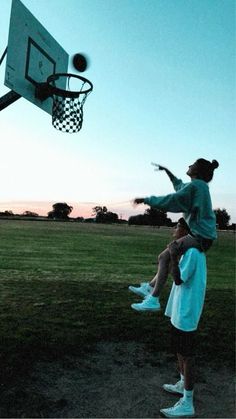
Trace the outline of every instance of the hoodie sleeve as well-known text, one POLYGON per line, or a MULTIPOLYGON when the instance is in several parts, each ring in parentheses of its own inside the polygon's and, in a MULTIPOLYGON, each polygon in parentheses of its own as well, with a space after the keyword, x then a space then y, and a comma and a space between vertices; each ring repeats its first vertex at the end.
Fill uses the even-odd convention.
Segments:
POLYGON ((183 188, 185 185, 182 181, 182 180, 177 178, 174 176, 172 180, 172 183, 175 191, 177 191, 183 188))
POLYGON ((144 203, 152 207, 165 210, 165 211, 177 213, 180 212, 189 212, 191 208, 192 204, 192 200, 193 188, 191 183, 183 185, 185 186, 173 194, 169 194, 164 196, 160 196, 156 197, 156 196, 147 197, 144 199, 144 203))

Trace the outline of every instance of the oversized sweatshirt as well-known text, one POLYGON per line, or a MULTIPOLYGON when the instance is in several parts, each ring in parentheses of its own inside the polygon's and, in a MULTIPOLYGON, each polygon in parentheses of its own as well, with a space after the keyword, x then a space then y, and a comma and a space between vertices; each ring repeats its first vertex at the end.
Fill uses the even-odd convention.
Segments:
POLYGON ((165 211, 176 213, 183 212, 183 215, 193 235, 200 238, 205 238, 214 240, 217 236, 216 229, 216 218, 213 209, 208 185, 205 181, 198 179, 194 179, 188 183, 184 183, 175 177, 172 180, 173 185, 176 192, 168 195, 155 197, 157 196, 145 197, 144 203, 154 208, 162 209, 165 211))

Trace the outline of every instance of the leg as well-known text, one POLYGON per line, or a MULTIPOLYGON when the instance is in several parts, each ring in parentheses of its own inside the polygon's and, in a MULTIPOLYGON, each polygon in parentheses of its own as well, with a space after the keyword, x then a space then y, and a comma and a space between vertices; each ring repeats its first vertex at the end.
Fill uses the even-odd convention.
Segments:
POLYGON ((184 377, 185 384, 184 386, 185 390, 189 391, 193 391, 194 387, 195 377, 195 373, 194 369, 195 365, 195 361, 194 357, 187 356, 189 357, 183 357, 183 361, 184 377))
POLYGON ((150 286, 154 287, 157 279, 157 273, 149 283, 150 286))
POLYGON ((183 395, 184 393, 184 369, 183 356, 178 353, 177 352, 178 366, 178 367, 180 375, 180 380, 175 383, 177 384, 164 384, 163 387, 164 390, 170 393, 175 394, 183 395))
POLYGON ((194 370, 195 358, 194 354, 195 352, 195 342, 196 336, 195 332, 182 332, 181 341, 180 339, 181 348, 179 356, 183 366, 184 378, 184 394, 183 401, 187 406, 191 406, 193 409, 193 394, 195 378, 194 370))
POLYGON ((161 308, 159 300, 159 295, 168 277, 169 270, 170 256, 169 250, 168 248, 159 255, 159 263, 158 270, 157 274, 155 278, 155 283, 153 291, 151 291, 149 295, 146 296, 142 303, 135 303, 130 306, 137 311, 159 311, 161 308))
POLYGON ((154 288, 152 294, 155 297, 159 297, 160 294, 167 280, 169 271, 170 259, 170 253, 168 248, 167 247, 158 257, 159 264, 158 267, 158 271, 157 273, 151 282, 150 285, 155 287, 154 288))
POLYGON ((184 389, 188 391, 193 391, 194 381, 194 360, 195 332, 185 332, 180 330, 176 328, 172 325, 171 330, 171 344, 173 353, 177 354, 178 364, 180 375, 180 380, 183 383, 178 382, 174 385, 164 385, 164 389, 170 392, 174 392, 174 389, 179 391, 181 388, 184 393, 184 389))
POLYGON ((181 354, 179 352, 179 330, 177 329, 172 325, 171 326, 171 341, 172 353, 176 355, 177 356, 179 372, 180 374, 180 380, 178 381, 174 384, 165 384, 163 385, 163 389, 168 392, 174 394, 178 394, 183 396, 184 392, 184 369, 183 358, 181 354))
POLYGON ((182 354, 177 353, 178 361, 179 368, 180 374, 184 376, 184 381, 185 385, 184 386, 185 390, 189 391, 193 391, 194 386, 195 376, 194 371, 195 361, 194 357, 189 357, 191 356, 186 357, 181 355, 182 354))
POLYGON ((184 367, 183 358, 181 354, 177 353, 178 363, 179 371, 182 376, 184 376, 184 367))
POLYGON ((168 247, 169 248, 171 265, 171 272, 176 285, 180 285, 181 283, 181 278, 179 266, 179 260, 182 254, 183 255, 189 248, 193 247, 198 249, 201 250, 201 246, 198 240, 190 235, 187 235, 183 237, 170 243, 168 247))
POLYGON ((181 418, 186 417, 190 417, 195 416, 195 411, 193 401, 194 374, 194 361, 193 357, 186 357, 178 354, 178 359, 181 366, 183 362, 184 376, 184 388, 182 394, 181 382, 179 382, 174 385, 164 385, 163 388, 171 393, 179 393, 183 395, 177 403, 173 406, 169 408, 161 409, 160 411, 164 417, 181 418))
POLYGON ((170 257, 169 251, 167 247, 158 257, 158 270, 156 274, 153 278, 149 283, 141 283, 140 287, 129 286, 129 290, 142 297, 146 297, 150 294, 154 297, 159 297, 161 291, 167 279, 169 271, 170 257))
POLYGON ((159 255, 159 263, 157 275, 155 277, 155 283, 153 291, 150 291, 150 294, 146 296, 142 303, 135 303, 130 306, 137 311, 159 311, 161 307, 159 300, 159 295, 167 279, 169 271, 169 266, 170 256, 168 248, 159 255))

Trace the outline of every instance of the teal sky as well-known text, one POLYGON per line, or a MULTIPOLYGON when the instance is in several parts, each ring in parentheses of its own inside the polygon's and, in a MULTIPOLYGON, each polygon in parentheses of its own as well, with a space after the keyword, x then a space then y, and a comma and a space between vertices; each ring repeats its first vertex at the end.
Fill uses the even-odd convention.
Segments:
MULTIPOLYGON (((166 166, 179 177, 188 182, 186 171, 188 166, 199 157, 218 160, 220 165, 210 186, 214 208, 226 208, 231 216, 231 221, 236 223, 235 163, 235 1, 230 0, 21 0, 24 4, 70 55, 82 51, 90 57, 90 68, 83 74, 94 83, 94 91, 88 98, 84 110, 84 126, 78 134, 67 134, 56 131, 51 125, 50 116, 22 98, 0 113, 1 128, 0 145, 0 173, 1 179, 0 210, 14 208, 20 205, 26 209, 38 208, 40 213, 50 211, 52 202, 65 201, 74 207, 73 215, 90 215, 93 205, 104 205, 125 217, 142 212, 146 207, 133 208, 129 201, 137 196, 160 195, 172 192, 171 184, 163 172, 155 173, 150 163, 154 161, 166 166)), ((11 0, 1 0, 0 34, 2 54, 7 44, 11 0)), ((4 85, 5 60, 0 68, 1 96, 9 90, 4 85)))

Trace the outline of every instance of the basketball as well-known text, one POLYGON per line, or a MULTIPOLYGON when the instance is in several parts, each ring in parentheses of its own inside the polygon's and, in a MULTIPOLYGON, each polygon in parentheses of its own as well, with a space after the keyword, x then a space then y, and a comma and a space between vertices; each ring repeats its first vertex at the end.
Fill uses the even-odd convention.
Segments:
POLYGON ((84 72, 88 67, 88 59, 85 55, 81 53, 78 53, 73 56, 73 65, 76 70, 80 72, 84 72))

